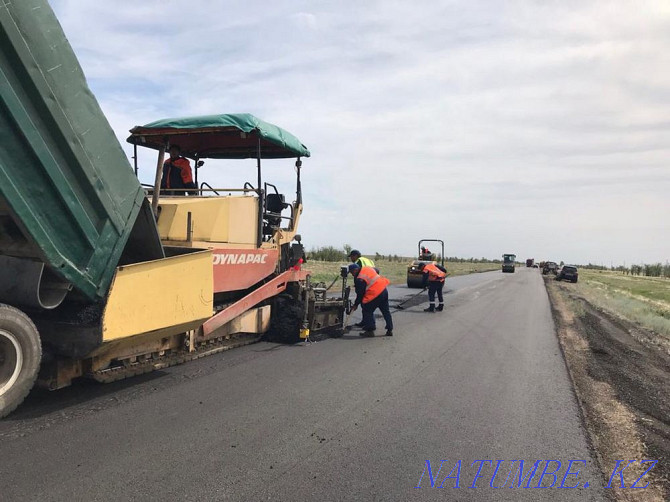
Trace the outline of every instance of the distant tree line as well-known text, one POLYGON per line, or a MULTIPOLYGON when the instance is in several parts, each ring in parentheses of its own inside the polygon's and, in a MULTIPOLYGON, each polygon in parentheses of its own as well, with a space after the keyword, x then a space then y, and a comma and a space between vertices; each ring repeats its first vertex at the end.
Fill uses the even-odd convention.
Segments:
POLYGON ((406 257, 400 256, 396 254, 392 255, 383 255, 375 251, 375 255, 374 260, 384 260, 392 262, 405 262, 411 259, 406 257))
POLYGON ((480 258, 468 258, 450 257, 446 257, 446 261, 451 262, 466 263, 500 263, 503 261, 499 259, 489 259, 484 257, 480 258))
POLYGON ((632 275, 652 277, 663 277, 670 278, 670 263, 666 261, 665 265, 661 263, 632 265, 629 267, 625 266, 607 267, 602 265, 598 265, 590 263, 587 265, 580 265, 579 268, 598 270, 609 270, 619 272, 625 275, 632 275))
MULTIPOLYGON (((326 246, 314 248, 307 253, 307 258, 312 260, 329 262, 346 261, 352 247, 348 244, 340 248, 332 246, 326 246)), ((373 260, 384 260, 392 262, 405 262, 412 259, 416 259, 416 257, 407 257, 394 254, 390 254, 386 255, 375 252, 374 255, 370 254, 364 254, 367 256, 374 256, 373 260)), ((501 260, 497 259, 492 260, 484 257, 480 258, 470 258, 446 257, 446 261, 450 262, 485 263, 501 263, 501 260)), ((439 262, 442 258, 438 253, 437 259, 439 262)))
POLYGON ((346 260, 348 254, 345 249, 341 248, 337 248, 333 246, 326 246, 322 247, 314 248, 307 253, 307 259, 312 260, 332 262, 342 261, 346 260))
MULTIPOLYGON (((619 272, 626 275, 632 275, 652 277, 663 277, 670 278, 670 263, 666 261, 665 264, 660 263, 625 266, 610 267, 589 263, 586 265, 576 265, 580 268, 595 270, 609 270, 619 272)), ((346 243, 343 247, 339 248, 332 246, 317 247, 308 252, 307 257, 312 260, 331 262, 347 261, 350 252, 352 247, 346 243)), ((446 256, 446 262, 469 263, 501 263, 501 259, 475 258, 463 258, 452 256, 446 256)), ((416 258, 402 256, 395 254, 390 254, 386 255, 375 252, 374 255, 370 254, 365 254, 368 256, 374 256, 374 260, 384 260, 392 262, 405 262, 416 258)), ((440 255, 437 255, 437 261, 441 260, 440 255)))

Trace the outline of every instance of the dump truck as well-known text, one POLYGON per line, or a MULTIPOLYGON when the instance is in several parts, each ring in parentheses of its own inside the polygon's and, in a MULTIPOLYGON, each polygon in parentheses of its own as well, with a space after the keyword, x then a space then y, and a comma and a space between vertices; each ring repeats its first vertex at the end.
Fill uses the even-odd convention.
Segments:
POLYGON ((504 273, 515 273, 515 266, 516 254, 503 254, 502 271, 504 273))
POLYGON ((0 417, 6 416, 21 403, 35 383, 50 389, 62 388, 81 376, 107 382, 176 364, 269 337, 291 343, 314 335, 342 333, 348 294, 346 270, 340 271, 342 291, 331 295, 324 284, 313 284, 303 265, 304 253, 297 227, 303 210, 301 179, 302 160, 311 156, 309 151, 292 133, 245 113, 161 120, 132 128, 128 141, 136 148, 154 149, 157 153, 154 185, 142 187, 122 148, 86 82, 83 72, 51 8, 45 0, 0 3, 0 288, 0 417), (188 195, 161 193, 160 184, 166 148, 177 141, 197 170, 206 159, 254 159, 256 178, 239 188, 216 188, 203 181, 188 195), (267 159, 289 159, 296 173, 295 198, 292 202, 262 175, 261 162, 267 159))
POLYGON ((423 288, 423 273, 420 269, 422 264, 432 263, 437 264, 437 258, 436 254, 430 251, 427 247, 422 244, 432 242, 440 243, 441 247, 441 266, 444 267, 444 241, 437 239, 423 239, 418 242, 418 259, 412 261, 407 268, 407 288, 423 288))

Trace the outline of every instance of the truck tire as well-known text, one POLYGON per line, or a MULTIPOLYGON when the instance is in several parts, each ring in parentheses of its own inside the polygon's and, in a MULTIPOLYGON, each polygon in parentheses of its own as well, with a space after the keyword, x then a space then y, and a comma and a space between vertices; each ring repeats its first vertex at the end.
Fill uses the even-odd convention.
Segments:
POLYGON ((5 417, 21 404, 33 386, 38 374, 41 360, 41 344, 39 334, 33 322, 22 312, 16 308, 0 303, 0 418, 5 417))
POLYGON ((282 294, 275 299, 272 306, 270 329, 266 338, 269 341, 280 343, 294 344, 300 341, 300 332, 302 325, 304 313, 304 301, 287 294, 282 294))

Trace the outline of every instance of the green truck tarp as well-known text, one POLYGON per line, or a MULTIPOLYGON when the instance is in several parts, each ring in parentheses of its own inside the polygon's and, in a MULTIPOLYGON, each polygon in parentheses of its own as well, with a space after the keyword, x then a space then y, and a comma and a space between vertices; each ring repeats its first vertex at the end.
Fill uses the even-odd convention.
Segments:
POLYGON ((277 126, 264 121, 250 114, 240 113, 162 119, 132 129, 128 142, 141 146, 157 149, 166 144, 166 140, 179 145, 183 154, 189 157, 231 159, 257 158, 260 141, 261 158, 277 158, 310 157, 310 152, 297 137, 277 126))
POLYGON ((51 8, 45 0, 0 0, 0 254, 26 257, 42 261, 91 300, 104 297, 141 207, 145 195, 115 135, 88 86, 81 68, 51 8))

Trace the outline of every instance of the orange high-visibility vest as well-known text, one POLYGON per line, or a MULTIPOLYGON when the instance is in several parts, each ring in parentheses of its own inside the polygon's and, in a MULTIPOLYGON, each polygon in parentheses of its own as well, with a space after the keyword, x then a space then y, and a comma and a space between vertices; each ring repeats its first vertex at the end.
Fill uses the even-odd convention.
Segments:
POLYGON ((443 282, 445 281, 446 273, 441 270, 434 264, 431 263, 424 266, 424 272, 428 272, 429 276, 429 281, 436 281, 443 282))
POLYGON ((166 185, 161 188, 182 188, 182 186, 176 187, 171 187, 172 181, 172 169, 175 168, 179 170, 179 175, 184 185, 187 185, 193 183, 192 171, 191 169, 190 162, 184 157, 179 157, 173 160, 169 157, 163 164, 168 168, 165 181, 166 185))
POLYGON ((366 286, 366 290, 361 303, 368 303, 381 294, 390 283, 388 279, 379 275, 373 267, 363 267, 358 274, 357 278, 365 282, 366 286))

